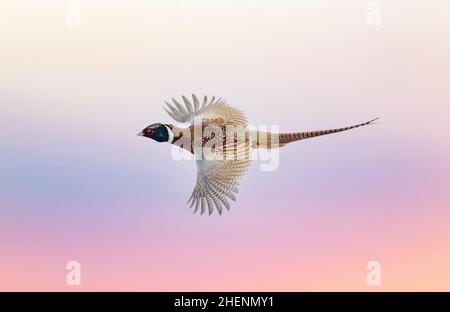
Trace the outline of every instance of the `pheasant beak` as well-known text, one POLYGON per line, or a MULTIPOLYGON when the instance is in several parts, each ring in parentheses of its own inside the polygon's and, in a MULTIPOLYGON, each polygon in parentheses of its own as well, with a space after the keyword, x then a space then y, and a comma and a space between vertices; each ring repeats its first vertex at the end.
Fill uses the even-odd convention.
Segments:
POLYGON ((144 132, 142 131, 138 133, 137 136, 144 136, 144 132))

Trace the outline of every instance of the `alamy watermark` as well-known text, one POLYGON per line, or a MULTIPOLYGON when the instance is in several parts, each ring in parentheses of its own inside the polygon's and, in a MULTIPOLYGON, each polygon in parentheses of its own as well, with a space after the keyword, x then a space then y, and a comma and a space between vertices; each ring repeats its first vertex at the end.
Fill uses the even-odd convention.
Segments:
POLYGON ((79 26, 81 22, 81 5, 79 1, 77 0, 72 0, 67 4, 66 24, 71 27, 78 26, 79 26))
POLYGON ((192 127, 184 128, 179 128, 174 126, 171 130, 174 138, 172 144, 171 155, 174 160, 191 160, 224 161, 240 160, 244 161, 251 160, 261 160, 260 171, 275 171, 279 165, 279 147, 283 145, 279 141, 279 125, 261 125, 257 126, 251 125, 245 127, 238 125, 225 125, 203 122, 202 117, 196 117, 192 127))
POLYGON ((66 276, 66 284, 69 286, 81 286, 81 266, 79 262, 77 261, 69 261, 66 265, 66 269, 69 271, 66 276))
POLYGON ((371 26, 372 27, 380 26, 381 24, 381 5, 380 1, 369 1, 366 6, 367 13, 366 14, 366 19, 367 25, 371 26))
POLYGON ((381 266, 379 262, 375 261, 369 261, 366 266, 366 269, 369 270, 369 271, 366 277, 366 281, 368 286, 380 286, 381 284, 381 266))

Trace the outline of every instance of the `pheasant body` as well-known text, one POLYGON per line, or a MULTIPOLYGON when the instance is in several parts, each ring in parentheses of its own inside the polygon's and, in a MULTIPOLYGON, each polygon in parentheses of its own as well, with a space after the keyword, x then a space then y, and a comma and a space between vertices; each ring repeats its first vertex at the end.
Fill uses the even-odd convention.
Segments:
POLYGON ((188 202, 196 213, 199 209, 202 215, 207 209, 210 215, 216 209, 220 215, 225 208, 230 209, 229 200, 235 201, 238 190, 239 180, 245 173, 250 165, 252 150, 256 148, 280 148, 289 143, 310 138, 337 133, 372 124, 376 119, 363 123, 347 127, 334 129, 304 132, 284 133, 277 133, 249 130, 246 116, 238 109, 229 105, 225 100, 212 98, 210 101, 205 95, 202 105, 194 94, 191 101, 183 96, 182 100, 184 105, 172 98, 172 104, 166 102, 167 107, 163 107, 171 117, 180 123, 189 123, 186 127, 170 124, 154 124, 144 129, 139 135, 151 138, 159 142, 167 142, 184 149, 195 155, 197 167, 197 183, 188 202))

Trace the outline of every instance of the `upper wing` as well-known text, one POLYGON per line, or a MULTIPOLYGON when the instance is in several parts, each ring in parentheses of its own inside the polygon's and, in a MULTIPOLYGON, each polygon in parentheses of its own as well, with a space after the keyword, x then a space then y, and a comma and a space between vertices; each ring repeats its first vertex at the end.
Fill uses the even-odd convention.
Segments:
POLYGON ((191 207, 195 206, 194 214, 200 207, 201 215, 205 212, 207 207, 210 215, 212 214, 215 208, 221 215, 223 211, 223 207, 230 209, 229 199, 236 201, 235 195, 238 191, 239 179, 246 171, 250 164, 251 160, 222 160, 218 161, 201 159, 203 160, 197 160, 197 182, 189 201, 191 207))
POLYGON ((207 96, 204 96, 202 105, 194 94, 192 96, 192 104, 184 95, 182 98, 184 106, 174 99, 172 99, 173 105, 165 101, 167 107, 163 107, 166 112, 175 120, 182 123, 188 122, 193 125, 194 121, 194 117, 200 117, 204 121, 221 125, 236 125, 246 127, 247 125, 247 120, 245 115, 240 110, 228 105, 224 99, 212 97, 209 101, 207 96))

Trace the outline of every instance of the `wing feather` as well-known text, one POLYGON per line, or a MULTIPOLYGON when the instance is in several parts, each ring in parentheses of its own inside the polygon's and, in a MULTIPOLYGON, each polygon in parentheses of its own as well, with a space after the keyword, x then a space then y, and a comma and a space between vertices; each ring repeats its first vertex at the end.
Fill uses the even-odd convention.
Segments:
POLYGON ((201 107, 197 96, 193 94, 192 97, 192 103, 188 98, 182 95, 183 106, 180 102, 173 98, 172 99, 173 104, 165 101, 167 108, 164 106, 165 111, 175 120, 182 123, 188 122, 192 125, 195 117, 200 117, 204 120, 216 123, 220 125, 224 124, 227 125, 237 125, 245 127, 247 126, 247 120, 245 115, 240 110, 229 105, 224 99, 220 98, 216 99, 214 96, 210 99, 205 95, 201 107))
POLYGON ((228 199, 235 201, 238 190, 239 179, 243 176, 250 165, 251 160, 224 160, 220 161, 202 160, 197 160, 197 182, 190 199, 191 207, 195 205, 194 214, 198 211, 199 206, 203 207, 200 214, 206 213, 206 206, 210 215, 216 210, 219 214, 223 213, 224 207, 230 211, 230 204, 228 199))
POLYGON ((199 103, 198 99, 195 94, 192 94, 193 101, 194 105, 194 110, 196 113, 199 109, 199 103))
POLYGON ((192 105, 187 98, 183 95, 182 98, 185 105, 188 111, 189 116, 190 115, 194 114, 194 111, 192 105))

